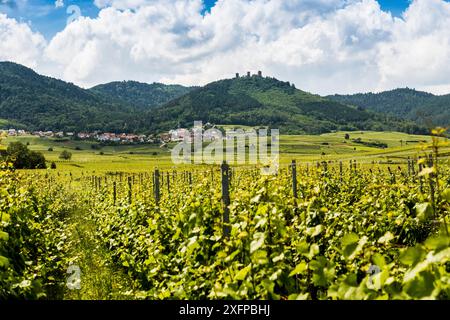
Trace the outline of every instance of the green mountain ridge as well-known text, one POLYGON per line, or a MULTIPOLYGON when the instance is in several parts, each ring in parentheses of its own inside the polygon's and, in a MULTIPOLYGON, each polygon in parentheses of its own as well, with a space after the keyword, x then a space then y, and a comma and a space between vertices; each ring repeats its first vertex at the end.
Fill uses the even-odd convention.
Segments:
POLYGON ((429 93, 407 88, 403 88, 379 93, 362 93, 351 95, 334 95, 326 97, 338 102, 356 106, 380 113, 394 115, 406 120, 414 121, 419 124, 429 127, 438 126, 448 126, 450 122, 450 95, 445 95, 439 96, 429 93))
POLYGON ((133 81, 123 81, 119 82, 113 82, 96 86, 90 89, 91 92, 98 93, 110 98, 113 101, 119 101, 141 110, 144 110, 160 106, 193 90, 193 88, 179 85, 167 85, 160 83, 154 83, 150 84, 133 81))
POLYGON ((33 70, 11 62, 0 62, 0 118, 13 122, 17 122, 32 130, 62 130, 69 131, 92 130, 127 130, 138 125, 138 121, 131 114, 134 109, 120 103, 113 103, 104 97, 66 82, 37 74, 33 70))
POLYGON ((292 84, 272 78, 253 76, 217 81, 204 86, 153 110, 149 121, 155 130, 160 130, 182 126, 192 126, 194 120, 200 120, 204 122, 253 126, 268 126, 281 129, 285 133, 303 133, 316 134, 339 130, 396 130, 410 132, 420 132, 421 128, 409 122, 401 121, 389 116, 379 115, 359 108, 353 107, 296 89, 292 84))
POLYGON ((377 113, 299 90, 289 83, 272 78, 255 76, 221 80, 199 87, 190 88, 176 85, 148 84, 133 81, 115 82, 97 86, 87 90, 70 83, 40 75, 28 68, 11 62, 0 62, 0 120, 0 126, 17 124, 30 130, 99 131, 147 133, 157 133, 180 127, 191 127, 196 120, 227 125, 267 126, 280 129, 282 134, 301 133, 316 134, 339 130, 353 130, 400 131, 412 133, 425 133, 424 128, 410 121, 397 119, 394 115, 377 113))

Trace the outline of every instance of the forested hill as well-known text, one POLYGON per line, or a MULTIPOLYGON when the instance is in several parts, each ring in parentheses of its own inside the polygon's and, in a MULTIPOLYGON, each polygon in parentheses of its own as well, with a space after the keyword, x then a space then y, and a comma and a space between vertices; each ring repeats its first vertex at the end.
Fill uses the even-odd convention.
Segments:
POLYGON ((23 124, 28 130, 61 130, 70 131, 93 130, 109 130, 113 131, 132 130, 140 126, 139 121, 134 113, 134 109, 124 104, 112 102, 101 95, 88 91, 66 82, 37 74, 32 70, 21 65, 8 62, 0 62, 0 118, 15 123, 23 124))
POLYGON ((101 131, 148 133, 155 133, 179 127, 191 127, 196 120, 218 124, 230 124, 256 126, 267 126, 281 129, 282 134, 297 133, 317 134, 334 130, 394 130, 415 133, 424 133, 422 129, 414 123, 403 120, 397 120, 393 115, 377 113, 348 105, 299 90, 289 83, 272 78, 254 76, 216 81, 203 87, 191 88, 158 84, 151 85, 134 82, 119 82, 99 86, 86 90, 66 82, 37 74, 32 70, 20 65, 8 62, 0 62, 0 126, 14 125, 24 127, 29 130, 101 131), (165 103, 172 97, 178 97, 165 103))
POLYGON ((411 120, 423 125, 432 126, 447 126, 450 122, 450 95, 437 96, 432 94, 411 89, 399 89, 378 93, 372 93, 349 95, 337 95, 329 96, 328 98, 335 101, 360 107, 380 113, 395 115, 404 119, 411 120))
POLYGON ((164 129, 192 125, 194 120, 200 120, 207 122, 225 124, 236 124, 254 126, 268 126, 281 129, 285 133, 306 133, 315 134, 337 130, 394 130, 414 132, 422 132, 419 127, 410 122, 400 121, 391 116, 379 115, 361 108, 353 107, 299 90, 289 83, 266 77, 253 76, 217 81, 197 89, 160 107, 154 109, 149 115, 149 121, 154 129, 164 129))
POLYGON ((182 85, 167 85, 160 83, 147 84, 134 81, 124 81, 120 82, 113 82, 96 86, 90 89, 92 92, 99 93, 115 101, 120 101, 127 104, 142 110, 148 109, 162 105, 191 91, 193 88, 181 86, 182 85))

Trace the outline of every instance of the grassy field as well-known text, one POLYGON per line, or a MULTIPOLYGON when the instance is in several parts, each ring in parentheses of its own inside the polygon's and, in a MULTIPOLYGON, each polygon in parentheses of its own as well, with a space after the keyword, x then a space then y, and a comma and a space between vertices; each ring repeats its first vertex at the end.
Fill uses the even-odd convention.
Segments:
MULTIPOLYGON (((418 156, 421 151, 421 146, 431 141, 431 137, 427 136, 411 135, 395 132, 338 132, 320 135, 304 135, 280 136, 280 165, 285 165, 293 159, 304 162, 343 160, 355 159, 363 163, 381 162, 386 163, 403 161, 410 157, 418 156), (387 148, 382 148, 365 145, 373 142, 387 144, 387 148), (366 144, 354 142, 358 138, 366 144), (349 134, 350 138, 345 140, 345 134, 349 134)), ((171 158, 170 148, 162 148, 158 145, 131 145, 103 146, 96 142, 88 141, 76 141, 65 139, 49 139, 32 136, 8 137, 1 142, 4 147, 10 142, 17 141, 27 144, 31 150, 39 151, 43 153, 48 161, 56 161, 58 170, 71 171, 146 171, 156 166, 161 168, 174 167, 171 158), (64 149, 69 151, 74 155, 70 161, 59 160, 59 155, 64 149)), ((449 155, 450 149, 444 149, 442 154, 449 155)))

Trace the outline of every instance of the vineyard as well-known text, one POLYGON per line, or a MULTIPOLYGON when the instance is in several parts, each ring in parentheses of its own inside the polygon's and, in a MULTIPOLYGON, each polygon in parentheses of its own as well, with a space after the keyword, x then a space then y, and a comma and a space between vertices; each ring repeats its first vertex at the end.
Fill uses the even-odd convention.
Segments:
POLYGON ((82 299, 293 299, 450 299, 450 230, 448 217, 450 210, 450 161, 439 153, 440 141, 435 138, 433 143, 414 157, 397 164, 351 161, 295 162, 281 167, 277 175, 269 176, 261 175, 260 168, 222 165, 160 170, 154 169, 144 172, 111 171, 100 174, 83 170, 76 174, 56 171, 16 172, 4 164, 0 173, 0 299, 82 299), (80 290, 67 289, 67 271, 70 266, 79 266, 81 270, 80 290))

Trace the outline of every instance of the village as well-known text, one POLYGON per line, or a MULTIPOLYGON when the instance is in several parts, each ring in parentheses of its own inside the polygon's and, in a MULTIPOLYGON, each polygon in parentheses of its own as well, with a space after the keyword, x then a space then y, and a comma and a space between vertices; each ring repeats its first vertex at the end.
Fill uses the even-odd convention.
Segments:
POLYGON ((33 136, 45 139, 64 139, 62 138, 77 140, 82 140, 97 141, 101 143, 133 144, 157 143, 162 142, 170 142, 170 140, 165 140, 170 134, 152 135, 148 135, 124 133, 111 133, 95 131, 93 132, 78 132, 80 133, 57 131, 32 131, 13 129, 9 129, 7 130, 0 130, 0 134, 11 137, 20 136, 33 136))
MULTIPOLYGON (((0 130, 0 134, 4 136, 14 137, 19 136, 33 136, 45 139, 68 139, 79 140, 96 141, 107 144, 142 144, 165 143, 185 141, 192 141, 194 138, 194 133, 195 129, 178 128, 165 133, 145 135, 143 134, 117 133, 112 133, 96 131, 92 132, 81 132, 47 131, 29 131, 21 129, 13 129, 0 130)), ((212 141, 220 137, 218 134, 210 131, 204 131, 203 136, 203 141, 212 141)), ((204 128, 208 128, 215 127, 208 123, 204 128)))

